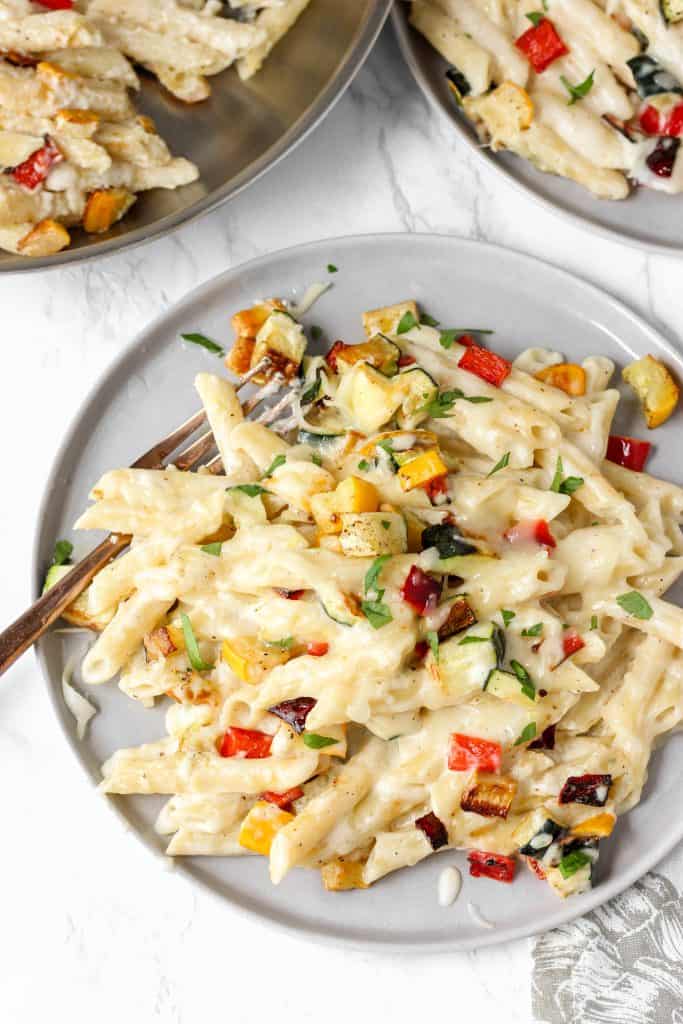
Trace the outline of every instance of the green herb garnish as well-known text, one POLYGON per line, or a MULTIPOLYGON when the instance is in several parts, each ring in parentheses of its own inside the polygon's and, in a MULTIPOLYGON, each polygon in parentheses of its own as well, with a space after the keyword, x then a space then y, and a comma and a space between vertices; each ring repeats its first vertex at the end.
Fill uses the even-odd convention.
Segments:
POLYGON ((622 609, 632 616, 641 620, 649 620, 653 615, 653 609, 643 595, 636 591, 631 591, 616 597, 617 602, 622 609))
POLYGON ((234 485, 226 489, 229 491, 239 491, 250 497, 255 497, 261 494, 269 494, 269 491, 258 484, 242 484, 238 485, 234 485))
POLYGON ((453 389, 446 391, 437 393, 436 397, 432 399, 423 406, 419 408, 418 412, 425 412, 432 418, 442 418, 446 417, 457 400, 465 397, 463 392, 459 389, 453 389))
POLYGON ((431 327, 435 327, 439 325, 439 321, 430 316, 426 314, 422 314, 419 324, 431 327))
POLYGON ((381 525, 384 530, 389 530, 391 525, 390 521, 385 520, 381 520, 381 525))
POLYGON ((575 874, 578 870, 591 863, 591 858, 584 852, 580 850, 576 850, 563 857, 558 866, 561 874, 566 879, 575 874))
MULTIPOLYGON (((375 629, 379 629, 393 620, 393 616, 390 609, 387 604, 382 601, 381 597, 374 601, 364 600, 361 604, 361 609, 371 626, 375 629)), ((383 596, 384 591, 379 591, 380 595, 383 596)))
POLYGON ((376 557, 367 572, 364 581, 364 590, 365 594, 377 591, 377 584, 379 576, 384 566, 391 557, 390 553, 376 557))
POLYGON ((322 466, 323 460, 321 455, 314 451, 311 455, 311 461, 318 467, 322 466))
POLYGON ((303 741, 306 746, 312 749, 321 749, 335 744, 339 742, 337 739, 313 733, 306 733, 303 734, 303 741))
POLYGON ((584 81, 574 86, 569 81, 564 75, 560 75, 560 80, 567 90, 570 96, 568 101, 568 105, 573 105, 578 101, 584 98, 591 90, 594 84, 594 80, 595 68, 587 77, 584 81))
POLYGON ((438 632, 430 630, 426 633, 426 638, 428 642, 434 658, 437 663, 439 662, 439 641, 438 632))
POLYGON ((457 340, 464 335, 469 334, 481 334, 486 335, 495 333, 489 329, 463 328, 464 329, 452 328, 441 332, 439 342, 442 347, 447 350, 451 348, 455 342, 457 340))
POLYGON ((590 625, 590 630, 596 630, 598 627, 598 619, 596 615, 592 615, 590 625))
POLYGON ((222 542, 214 542, 202 546, 201 550, 206 553, 217 557, 220 556, 222 548, 222 542))
POLYGON ((501 609, 501 616, 506 629, 510 622, 517 614, 513 611, 505 609, 501 609))
POLYGON ((200 333, 186 333, 180 336, 185 341, 199 346, 216 355, 222 357, 225 353, 224 349, 219 345, 207 337, 200 333))
POLYGON ((412 312, 409 309, 402 317, 398 325, 396 332, 397 335, 403 334, 408 332, 419 325, 417 320, 412 312))
POLYGON ((539 24, 544 20, 545 16, 543 12, 532 11, 525 14, 528 20, 530 20, 534 27, 538 27, 539 24))
POLYGON ((287 462, 286 455, 282 454, 277 454, 274 458, 272 462, 261 478, 262 479, 269 478, 278 468, 287 462))
POLYGON ((328 273, 334 273, 338 272, 338 267, 332 263, 328 263, 327 268, 328 273))
POLYGON ((198 645, 191 622, 186 613, 180 615, 187 654, 191 665, 194 670, 198 672, 213 670, 214 665, 204 662, 201 656, 198 645))
POLYGON ((479 643, 488 642, 492 638, 473 635, 470 634, 464 637, 459 641, 458 645, 465 645, 473 643, 479 643))
POLYGON ((58 566, 67 564, 70 560, 73 552, 73 544, 67 540, 61 539, 56 542, 51 563, 52 566, 58 566))
POLYGON ((536 637, 541 635, 543 631, 543 623, 539 622, 528 628, 521 630, 521 637, 536 637))
POLYGON ((357 466, 358 470, 362 472, 367 472, 371 468, 369 463, 367 459, 363 459, 359 461, 357 466))
POLYGON ((490 477, 500 470, 505 468, 508 466, 510 458, 510 452, 506 452, 487 475, 487 477, 490 477))
POLYGON ((266 644, 271 647, 275 647, 284 650, 290 650, 293 644, 293 639, 292 635, 287 637, 275 640, 270 640, 266 641, 266 644))
POLYGON ((514 743, 515 746, 524 744, 533 739, 536 735, 536 723, 532 721, 533 722, 528 723, 517 738, 514 743))
POLYGON ((510 664, 513 671, 520 683, 522 693, 531 700, 535 701, 536 697, 536 693, 534 684, 527 670, 517 661, 513 659, 510 664))
POLYGON ((320 326, 316 325, 312 325, 310 329, 311 337, 314 342, 318 341, 322 338, 323 334, 323 330, 320 326))

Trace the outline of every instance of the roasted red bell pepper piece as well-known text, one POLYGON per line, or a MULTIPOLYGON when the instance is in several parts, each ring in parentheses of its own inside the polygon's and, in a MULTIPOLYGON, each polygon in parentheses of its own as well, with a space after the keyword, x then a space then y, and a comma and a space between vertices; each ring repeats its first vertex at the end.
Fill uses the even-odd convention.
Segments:
POLYGON ((448 844, 448 834, 445 825, 433 812, 430 812, 415 820, 415 826, 423 832, 429 841, 432 847, 435 851, 448 844))
POLYGON ((304 795, 304 790, 300 787, 295 787, 282 793, 278 793, 270 791, 266 791, 262 793, 261 798, 266 801, 275 804, 283 810, 290 810, 293 802, 304 795))
POLYGON ((417 362, 414 356, 407 354, 402 354, 399 358, 397 364, 399 368, 403 368, 407 366, 412 365, 417 362))
POLYGON ((309 656, 320 657, 326 655, 329 650, 329 644, 325 642, 317 642, 314 641, 307 643, 306 652, 309 656))
POLYGON ((525 859, 528 866, 533 873, 541 880, 545 880, 547 876, 545 870, 537 859, 530 857, 526 857, 525 859))
POLYGON ((651 171, 659 177, 668 178, 672 176, 676 160, 680 146, 680 138, 669 138, 664 136, 659 138, 658 142, 652 152, 646 157, 646 164, 651 171))
POLYGON ((640 127, 646 134, 670 137, 680 137, 683 133, 683 102, 666 113, 649 104, 643 109, 639 118, 640 127))
POLYGON ((478 376, 485 381, 499 388, 511 372, 512 365, 509 361, 489 350, 472 343, 466 349, 459 360, 458 366, 478 376))
POLYGON ((263 758, 269 756, 273 737, 259 731, 234 727, 230 727, 222 736, 217 747, 221 757, 237 757, 247 759, 263 758))
POLYGON ((637 472, 642 471, 648 458, 651 448, 650 442, 627 436, 611 435, 608 440, 606 458, 616 464, 637 472))
POLYGON ((467 348, 469 348, 476 345, 475 338, 471 335, 466 333, 462 335, 457 338, 457 343, 467 348))
POLYGON ((607 800, 612 782, 612 774, 586 774, 582 776, 568 777, 559 795, 558 802, 562 804, 569 803, 579 803, 594 806, 604 806, 607 800))
POLYGON ((473 850, 468 853, 469 872, 472 877, 486 877, 510 884, 514 878, 516 863, 514 858, 485 851, 473 850))
POLYGON ((63 155, 50 136, 46 135, 44 145, 33 153, 24 161, 13 168, 9 173, 16 182, 29 190, 33 191, 45 181, 52 166, 64 159, 63 155))
POLYGON ((509 543, 530 543, 534 542, 540 545, 552 548, 556 547, 556 542, 550 530, 549 524, 543 519, 533 521, 529 520, 519 522, 505 532, 504 537, 509 543))
POLYGON ((340 340, 336 340, 324 358, 334 373, 338 372, 337 363, 337 356, 343 351, 349 347, 347 344, 340 340))
POLYGON ((420 616, 426 614, 436 609, 441 592, 441 583, 423 571, 420 567, 413 564, 401 588, 401 595, 404 601, 410 605, 420 616))
POLYGON ((274 588, 280 597, 290 600, 299 600, 304 595, 305 591, 304 589, 290 590, 283 588, 274 588))
POLYGON ((51 10, 69 10, 74 8, 74 0, 34 0, 42 6, 51 10))
POLYGON ((575 629, 568 629, 563 636, 563 649, 565 658, 569 657, 586 646, 585 642, 575 629))
POLYGON ((534 740, 529 744, 527 749, 554 749, 555 743, 556 724, 553 723, 545 728, 540 736, 534 740))
POLYGON ((313 697, 302 697, 285 700, 275 705, 268 708, 268 711, 280 718, 292 727, 298 735, 305 731, 306 720, 308 715, 317 702, 313 697))
POLYGON ((537 25, 533 25, 516 40, 515 45, 527 58, 536 73, 541 73, 557 59, 568 54, 569 50, 558 33, 552 21, 544 17, 537 25))
POLYGON ((448 493, 448 480, 447 473, 433 478, 422 486, 433 504, 439 504, 442 497, 448 493))
POLYGON ((500 771, 502 755, 501 745, 496 742, 463 734, 454 733, 450 735, 448 755, 448 769, 456 771, 467 771, 475 768, 485 772, 496 772, 500 771))

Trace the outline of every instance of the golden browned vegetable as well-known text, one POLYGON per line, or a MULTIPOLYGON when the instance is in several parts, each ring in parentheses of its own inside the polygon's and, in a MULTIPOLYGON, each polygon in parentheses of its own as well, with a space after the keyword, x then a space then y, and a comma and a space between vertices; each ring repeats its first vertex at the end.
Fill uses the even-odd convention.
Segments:
POLYGON ((58 252, 70 244, 70 235, 63 225, 49 218, 48 218, 41 221, 18 242, 17 249, 22 255, 37 257, 51 255, 58 252))
POLYGON ((497 817, 506 818, 508 814, 516 791, 517 785, 513 779, 503 776, 478 772, 461 798, 461 809, 487 817, 497 817))
POLYGON ((638 397, 648 427, 652 429, 664 423, 673 413, 679 400, 680 390, 676 382, 667 368, 659 359, 647 354, 645 357, 627 366, 623 371, 622 377, 633 389, 638 397))
POLYGON ((580 365, 569 363, 562 363, 546 367, 535 374, 536 378, 557 388, 572 396, 581 396, 585 394, 586 388, 586 377, 585 370, 580 365))
POLYGON ((354 889, 364 889, 369 887, 363 880, 363 862, 357 861, 346 861, 340 858, 324 865, 321 869, 321 877, 325 889, 329 891, 344 891, 354 889))
POLYGON ((110 229, 117 221, 121 219, 134 203, 136 197, 125 189, 121 188, 100 189, 92 193, 87 200, 83 218, 83 227, 87 233, 103 233, 110 229))

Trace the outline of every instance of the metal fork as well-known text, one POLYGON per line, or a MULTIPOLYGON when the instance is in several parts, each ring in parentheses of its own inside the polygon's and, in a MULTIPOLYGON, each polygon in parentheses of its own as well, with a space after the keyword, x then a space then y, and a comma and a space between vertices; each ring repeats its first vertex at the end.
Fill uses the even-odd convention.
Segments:
MULTIPOLYGON (((0 634, 0 676, 4 673, 47 629, 86 588, 94 576, 130 544, 131 535, 110 534, 66 575, 45 593, 26 611, 0 634)), ((206 423, 206 414, 202 408, 137 459, 130 468, 137 469, 162 469, 172 465, 183 471, 190 471, 203 466, 215 474, 222 470, 221 456, 213 454, 216 449, 213 433, 209 429, 172 458, 174 453, 206 423)), ((295 382, 287 380, 280 374, 275 375, 241 404, 246 416, 254 414, 254 421, 267 425, 283 435, 296 424, 293 418, 278 419, 293 401, 296 393, 295 382), (274 405, 264 405, 286 386, 290 387, 274 405)), ((236 387, 238 392, 260 373, 269 371, 270 363, 266 357, 238 380, 236 387)))

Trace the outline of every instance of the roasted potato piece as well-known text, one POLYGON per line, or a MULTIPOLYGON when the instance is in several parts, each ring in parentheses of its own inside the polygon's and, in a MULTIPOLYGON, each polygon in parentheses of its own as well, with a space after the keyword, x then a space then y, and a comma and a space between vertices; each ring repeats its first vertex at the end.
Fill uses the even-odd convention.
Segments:
POLYGON ((472 99, 465 97, 463 103, 466 113, 475 121, 483 120, 491 140, 492 148, 497 148, 501 144, 505 145, 531 126, 534 113, 533 101, 524 88, 512 82, 506 81, 485 96, 472 99))
POLYGON ((90 195, 87 201, 83 217, 83 229, 89 233, 103 233, 109 230, 117 221, 121 219, 137 199, 133 194, 122 188, 99 189, 90 195))
POLYGON ((241 376, 247 372, 250 368, 256 340, 256 336, 267 319, 275 309, 284 310, 284 306, 279 299, 270 299, 240 311, 232 316, 231 323, 235 333, 235 341, 225 360, 226 367, 241 376))
POLYGON ((70 235, 63 225, 47 217, 40 222, 17 243, 17 251, 25 256, 37 257, 51 255, 60 251, 70 244, 70 235))
POLYGON ((376 334, 395 334, 401 320, 406 313, 411 313, 417 322, 419 319, 419 313, 416 301, 408 300, 389 306, 363 312, 363 326, 367 337, 371 338, 376 334))
POLYGON ((627 366, 623 371, 622 377, 634 390, 639 400, 648 428, 653 429, 665 422, 673 413, 679 400, 680 388, 665 365, 659 359, 647 354, 645 357, 627 366))

